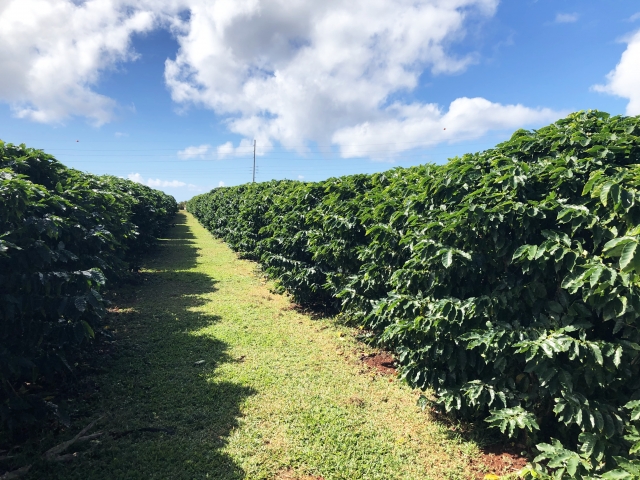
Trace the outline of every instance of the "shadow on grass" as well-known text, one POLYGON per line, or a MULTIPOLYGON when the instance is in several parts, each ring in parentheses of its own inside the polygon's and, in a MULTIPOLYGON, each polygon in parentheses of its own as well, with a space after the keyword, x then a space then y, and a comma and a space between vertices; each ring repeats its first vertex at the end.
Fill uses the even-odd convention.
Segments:
POLYGON ((74 400, 75 412, 71 428, 56 438, 52 435, 40 444, 40 451, 66 440, 99 415, 107 415, 94 429, 107 432, 98 443, 88 443, 76 449, 86 454, 68 464, 34 464, 33 478, 95 479, 190 478, 235 479, 244 478, 244 471, 222 449, 232 431, 238 426, 243 402, 254 390, 241 384, 219 380, 215 372, 222 363, 235 361, 229 353, 227 344, 211 336, 197 333, 201 329, 219 321, 219 317, 201 312, 198 308, 207 302, 205 295, 216 294, 215 280, 206 274, 186 270, 196 265, 198 250, 186 225, 179 221, 157 255, 148 262, 148 271, 143 272, 144 283, 133 291, 121 291, 118 304, 107 320, 114 339, 113 344, 105 341, 104 348, 107 373, 89 378, 96 388, 92 398, 74 400))
POLYGON ((189 228, 186 222, 186 215, 182 213, 178 213, 175 219, 175 225, 167 238, 159 239, 158 243, 160 256, 170 251, 171 259, 170 268, 174 270, 187 270, 195 267, 197 263, 198 252, 195 242, 195 237, 189 228))

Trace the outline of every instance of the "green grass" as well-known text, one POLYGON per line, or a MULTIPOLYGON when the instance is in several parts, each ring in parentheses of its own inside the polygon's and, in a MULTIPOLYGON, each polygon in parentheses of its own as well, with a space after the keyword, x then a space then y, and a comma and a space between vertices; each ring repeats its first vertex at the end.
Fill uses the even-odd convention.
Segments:
POLYGON ((322 477, 326 479, 475 479, 469 465, 478 457, 478 447, 459 438, 416 406, 417 394, 397 381, 368 370, 358 358, 367 348, 353 339, 353 331, 328 320, 315 320, 294 310, 286 297, 270 293, 269 287, 255 272, 256 264, 239 259, 221 242, 211 237, 190 215, 179 214, 177 227, 145 265, 143 284, 120 293, 108 320, 119 345, 104 374, 84 380, 96 383, 97 393, 92 398, 70 402, 75 411, 72 428, 60 434, 50 434, 27 450, 40 452, 69 438, 96 417, 106 415, 93 430, 117 432, 147 427, 175 428, 175 435, 159 432, 138 432, 119 437, 108 435, 79 447, 85 454, 67 464, 36 463, 29 478, 100 479, 286 479, 322 477))

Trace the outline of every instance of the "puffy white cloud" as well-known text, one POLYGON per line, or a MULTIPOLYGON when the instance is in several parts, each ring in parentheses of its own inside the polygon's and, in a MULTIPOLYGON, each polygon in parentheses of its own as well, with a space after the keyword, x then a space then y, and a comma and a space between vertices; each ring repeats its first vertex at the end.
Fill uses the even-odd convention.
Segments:
MULTIPOLYGON (((216 1, 194 0, 191 4, 191 17, 183 24, 179 38, 180 49, 175 59, 166 61, 165 78, 174 100, 179 103, 204 106, 231 117, 228 123, 230 130, 247 138, 257 138, 259 147, 275 140, 290 148, 298 147, 302 140, 329 141, 336 131, 385 116, 383 108, 391 94, 413 90, 425 68, 435 74, 460 72, 475 60, 473 55, 457 57, 447 52, 449 45, 465 33, 465 21, 469 16, 492 15, 497 7, 497 0, 368 0, 311 2, 302 0, 220 0, 216 1)), ((219 154, 232 155, 230 145, 219 146, 219 154)))
MULTIPOLYGON (((247 139, 242 139, 236 148, 230 141, 218 146, 217 149, 217 153, 218 159, 223 159, 229 157, 247 157, 253 155, 254 147, 254 142, 247 139)), ((262 140, 255 148, 256 154, 258 156, 263 156, 273 148, 271 141, 267 138, 262 140)))
MULTIPOLYGON (((0 60, 2 71, 0 78, 0 99, 11 104, 16 116, 40 122, 53 123, 60 122, 70 115, 84 116, 98 126, 113 119, 116 103, 112 99, 95 92, 93 88, 99 79, 101 73, 121 62, 135 59, 135 54, 129 45, 132 34, 149 31, 159 17, 154 11, 135 8, 121 0, 89 0, 81 2, 66 0, 5 0, 0 3, 0 60)), ((149 3, 144 0, 140 4, 149 3)))
POLYGON ((192 191, 201 191, 201 188, 193 184, 188 184, 182 181, 174 180, 169 181, 165 180, 149 178, 146 181, 141 174, 137 173, 132 173, 127 176, 128 179, 141 184, 148 186, 152 188, 182 188, 186 187, 192 191))
POLYGON ((452 46, 465 35, 467 22, 494 15, 499 0, 365 0, 312 2, 303 0, 0 0, 0 67, 0 100, 10 103, 16 115, 42 122, 57 123, 72 115, 84 116, 98 126, 113 119, 117 106, 114 100, 97 93, 96 86, 101 74, 137 57, 131 46, 131 36, 157 28, 171 28, 180 45, 175 57, 165 61, 165 80, 174 101, 182 106, 208 107, 224 118, 230 131, 244 138, 237 144, 191 146, 178 153, 183 158, 200 158, 212 154, 219 158, 249 156, 253 153, 253 139, 258 140, 257 155, 264 155, 277 141, 287 148, 303 151, 305 142, 336 143, 344 155, 355 155, 348 145, 383 138, 396 143, 395 151, 402 151, 406 142, 417 142, 422 146, 477 137, 492 129, 513 128, 558 117, 547 110, 530 109, 520 105, 499 105, 484 99, 459 99, 451 104, 447 113, 432 103, 391 103, 419 86, 420 76, 427 70, 433 75, 459 73, 478 60, 474 54, 453 55, 452 46), (454 126, 449 133, 433 130, 446 123, 454 126))
POLYGON ((223 187, 225 186, 225 182, 224 181, 220 181, 218 185, 218 187, 223 187))
POLYGON ((135 183, 145 184, 144 178, 143 178, 141 174, 137 173, 130 173, 127 178, 132 181, 137 182, 135 183))
POLYGON ((177 188, 184 187, 188 185, 184 182, 176 180, 168 181, 156 179, 149 178, 147 182, 147 186, 154 188, 162 187, 177 188))
POLYGON ((235 151, 232 141, 231 143, 230 141, 218 146, 217 149, 217 154, 220 159, 233 155, 235 151))
POLYGON ((177 152, 178 157, 182 159, 200 158, 204 158, 211 148, 211 145, 206 145, 194 146, 190 146, 182 150, 177 152))
POLYGON ((577 22, 579 18, 579 14, 577 13, 558 13, 555 18, 555 22, 558 23, 573 23, 577 22))
POLYGON ((448 111, 444 113, 437 104, 414 104, 408 105, 394 104, 386 109, 386 118, 339 130, 333 136, 332 141, 339 145, 343 157, 370 157, 378 159, 387 159, 400 152, 419 147, 428 147, 445 142, 451 143, 478 138, 490 131, 510 129, 557 120, 559 113, 550 109, 533 109, 518 105, 503 105, 480 98, 460 98, 451 102, 448 111))
POLYGON ((626 110, 627 115, 640 115, 640 29, 627 39, 627 48, 623 53, 619 62, 615 68, 607 76, 607 83, 603 85, 595 85, 593 88, 598 91, 629 99, 626 110))

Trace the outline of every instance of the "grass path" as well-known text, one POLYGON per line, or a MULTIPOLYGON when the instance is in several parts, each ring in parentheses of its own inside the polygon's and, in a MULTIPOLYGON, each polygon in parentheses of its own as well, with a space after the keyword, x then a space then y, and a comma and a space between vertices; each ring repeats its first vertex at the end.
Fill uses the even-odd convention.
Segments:
MULTIPOLYGON (((416 394, 396 381, 370 371, 359 362, 359 354, 366 349, 353 339, 353 332, 325 320, 316 320, 292 310, 288 298, 270 293, 268 286, 254 273, 255 264, 237 258, 224 244, 210 236, 192 217, 181 213, 169 239, 163 240, 160 252, 148 261, 144 273, 145 281, 132 293, 120 292, 117 312, 109 316, 119 348, 106 373, 94 378, 100 393, 76 406, 74 432, 102 413, 108 414, 96 428, 105 431, 125 432, 148 427, 173 429, 175 433, 135 431, 121 436, 107 436, 87 447, 87 454, 65 465, 34 466, 33 478, 95 479, 409 479, 475 479, 468 465, 479 454, 475 445, 463 442, 416 407, 416 394)), ((57 441, 51 437, 42 443, 43 448, 57 441)))

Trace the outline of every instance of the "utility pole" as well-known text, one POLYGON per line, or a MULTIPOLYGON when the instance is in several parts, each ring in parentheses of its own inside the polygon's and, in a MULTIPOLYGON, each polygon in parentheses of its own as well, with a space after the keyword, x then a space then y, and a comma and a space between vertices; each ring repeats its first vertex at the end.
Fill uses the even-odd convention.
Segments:
POLYGON ((256 141, 254 138, 254 142, 253 161, 253 178, 252 183, 255 183, 255 178, 256 160, 256 141))

